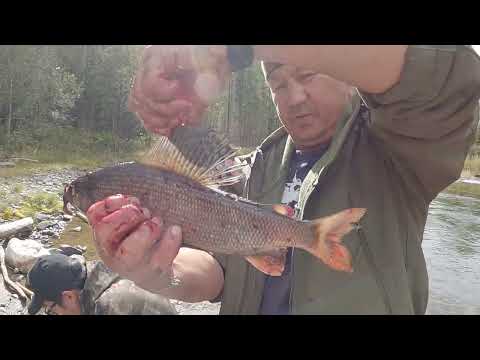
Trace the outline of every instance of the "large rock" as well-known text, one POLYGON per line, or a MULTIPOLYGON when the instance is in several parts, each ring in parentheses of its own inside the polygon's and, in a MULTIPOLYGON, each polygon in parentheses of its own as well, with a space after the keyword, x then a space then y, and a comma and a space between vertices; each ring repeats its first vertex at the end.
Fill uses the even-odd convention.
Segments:
POLYGON ((20 272, 26 274, 31 268, 35 262, 38 258, 45 255, 49 255, 50 252, 41 245, 41 244, 34 240, 21 240, 16 238, 12 238, 9 242, 5 251, 5 260, 7 264, 13 268, 17 268, 20 272))
POLYGON ((0 239, 2 238, 7 239, 14 236, 18 236, 31 233, 33 229, 33 219, 30 217, 19 220, 0 224, 0 239))

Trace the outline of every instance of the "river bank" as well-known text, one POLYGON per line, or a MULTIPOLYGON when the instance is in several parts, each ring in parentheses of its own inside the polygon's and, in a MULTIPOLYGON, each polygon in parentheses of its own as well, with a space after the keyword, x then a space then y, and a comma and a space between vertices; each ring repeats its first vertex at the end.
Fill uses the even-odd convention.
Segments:
POLYGON ((466 196, 471 197, 478 198, 480 199, 480 177, 469 177, 467 178, 462 178, 457 181, 448 187, 444 192, 450 194, 466 196))
MULTIPOLYGON (((17 219, 16 212, 22 212, 26 208, 25 203, 30 204, 29 200, 41 196, 46 196, 57 199, 61 204, 61 196, 63 192, 64 184, 87 172, 86 168, 76 169, 70 167, 35 169, 31 168, 26 171, 20 171, 24 175, 14 176, 15 175, 1 177, 0 188, 0 224, 17 219), (5 213, 12 217, 8 219, 4 218, 5 213)), ((33 231, 21 240, 33 240, 50 250, 59 248, 63 245, 71 245, 72 247, 83 248, 82 255, 87 261, 98 259, 93 243, 90 226, 77 217, 71 218, 58 211, 51 213, 45 213, 40 210, 31 215, 35 221, 33 231)), ((19 315, 24 314, 24 306, 15 294, 6 289, 3 280, 0 275, 0 315, 19 315)), ((218 314, 219 304, 201 303, 189 304, 178 301, 172 301, 180 315, 211 315, 218 314)), ((10 268, 9 273, 12 279, 24 284, 25 274, 17 274, 10 268)), ((39 204, 41 209, 44 204, 39 204)), ((2 246, 6 245, 4 240, 2 246)))

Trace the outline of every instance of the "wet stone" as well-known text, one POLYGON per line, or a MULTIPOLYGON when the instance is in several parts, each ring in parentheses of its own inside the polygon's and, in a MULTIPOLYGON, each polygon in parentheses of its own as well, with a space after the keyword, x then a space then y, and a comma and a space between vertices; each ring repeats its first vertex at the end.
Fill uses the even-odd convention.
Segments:
POLYGON ((55 225, 56 224, 55 222, 50 220, 45 220, 47 221, 43 221, 36 225, 38 230, 43 230, 47 228, 55 225))
POLYGON ((39 213, 35 215, 35 220, 39 221, 40 222, 47 220, 48 220, 52 217, 51 216, 46 214, 39 213))
POLYGON ((70 245, 63 244, 59 246, 59 248, 62 252, 63 254, 67 256, 76 255, 80 255, 83 253, 82 250, 70 245))

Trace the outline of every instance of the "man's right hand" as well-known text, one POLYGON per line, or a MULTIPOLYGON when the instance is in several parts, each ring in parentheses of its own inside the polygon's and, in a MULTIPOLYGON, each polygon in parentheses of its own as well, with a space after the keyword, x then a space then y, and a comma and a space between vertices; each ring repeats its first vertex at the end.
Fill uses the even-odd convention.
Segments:
POLYGON ((225 46, 174 45, 152 45, 146 47, 129 98, 129 109, 137 115, 147 130, 157 134, 170 136, 172 130, 182 124, 189 125, 197 124, 208 105, 218 98, 224 89, 231 73, 227 57, 227 51, 225 46))
POLYGON ((138 198, 121 195, 114 195, 94 204, 87 210, 87 216, 94 233, 94 241, 99 255, 106 265, 121 276, 133 281, 143 288, 155 291, 167 286, 168 279, 165 275, 172 269, 172 264, 179 251, 182 240, 181 229, 177 226, 165 228, 160 218, 152 217, 148 209, 141 208, 138 198))
POLYGON ((184 247, 180 248, 182 241, 181 227, 175 226, 165 227, 161 219, 152 217, 148 209, 142 208, 137 198, 123 195, 114 195, 94 204, 87 210, 87 216, 94 233, 94 240, 97 251, 100 257, 108 267, 121 276, 132 281, 145 290, 171 298, 188 302, 196 302, 215 299, 222 289, 224 280, 223 270, 215 258, 207 252, 201 250, 184 247), (181 283, 177 286, 169 287, 172 274, 181 283))

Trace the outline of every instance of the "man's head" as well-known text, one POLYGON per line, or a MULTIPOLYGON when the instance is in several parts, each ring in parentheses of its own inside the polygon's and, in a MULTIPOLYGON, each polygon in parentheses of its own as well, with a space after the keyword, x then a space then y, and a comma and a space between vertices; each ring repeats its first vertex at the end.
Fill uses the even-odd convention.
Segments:
POLYGON ((313 148, 321 144, 328 143, 334 134, 338 122, 341 118, 346 106, 350 102, 354 89, 350 86, 325 75, 312 71, 297 68, 293 66, 274 63, 263 63, 262 65, 265 77, 270 88, 277 112, 282 123, 292 137, 297 147, 301 149, 313 148))
POLYGON ((46 308, 49 313, 54 313, 60 315, 77 315, 81 313, 80 300, 80 292, 83 288, 86 276, 86 269, 80 262, 67 256, 60 254, 54 254, 41 257, 36 262, 27 275, 27 284, 34 293, 32 300, 28 307, 29 314, 36 314, 42 307, 46 308))

